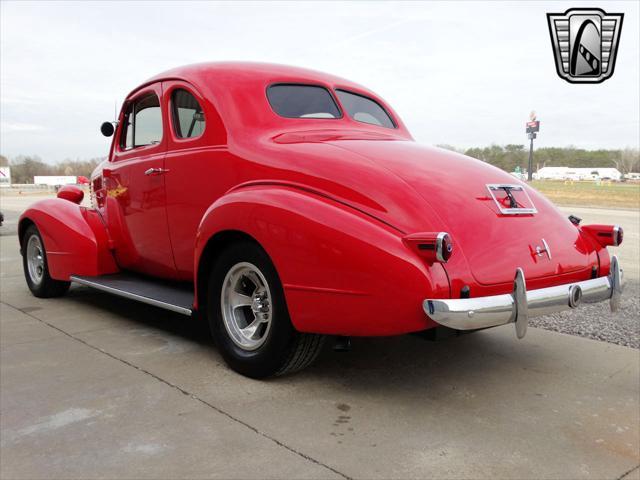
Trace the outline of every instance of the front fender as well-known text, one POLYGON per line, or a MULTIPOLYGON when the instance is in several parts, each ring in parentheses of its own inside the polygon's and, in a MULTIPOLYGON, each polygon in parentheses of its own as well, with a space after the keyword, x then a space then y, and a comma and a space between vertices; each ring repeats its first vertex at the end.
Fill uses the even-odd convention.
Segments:
POLYGON ((441 299, 449 296, 449 286, 445 271, 439 263, 429 267, 403 244, 400 232, 350 207, 325 197, 293 187, 264 185, 243 188, 229 193, 214 203, 206 212, 199 227, 196 240, 195 263, 196 279, 201 256, 207 244, 215 235, 228 231, 239 231, 251 236, 263 247, 272 260, 280 276, 292 322, 298 331, 339 335, 390 335, 422 330, 436 325, 424 315, 421 305, 423 299, 433 295, 441 299))
POLYGON ((93 276, 111 273, 115 273, 119 270, 109 248, 109 240, 106 228, 98 212, 78 205, 67 200, 55 198, 39 201, 30 206, 21 216, 19 222, 19 236, 22 251, 22 234, 30 222, 35 224, 41 234, 47 256, 47 262, 50 275, 53 279, 68 281, 71 274, 93 276))

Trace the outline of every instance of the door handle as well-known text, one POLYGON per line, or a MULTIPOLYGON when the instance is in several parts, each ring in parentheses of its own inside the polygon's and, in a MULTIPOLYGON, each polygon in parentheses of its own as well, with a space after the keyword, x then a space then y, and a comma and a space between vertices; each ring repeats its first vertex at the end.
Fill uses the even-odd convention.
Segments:
POLYGON ((168 169, 160 168, 149 168, 143 173, 148 176, 154 175, 158 175, 163 174, 169 172, 169 170, 168 169))

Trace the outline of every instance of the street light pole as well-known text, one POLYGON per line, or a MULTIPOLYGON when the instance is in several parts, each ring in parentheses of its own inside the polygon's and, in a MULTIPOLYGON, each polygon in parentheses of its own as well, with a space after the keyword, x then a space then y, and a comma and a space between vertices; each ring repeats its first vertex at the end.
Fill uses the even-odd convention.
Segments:
POLYGON ((537 120, 536 115, 533 110, 530 115, 530 121, 526 123, 526 132, 530 141, 530 146, 528 164, 528 172, 527 176, 529 183, 533 179, 532 175, 533 171, 533 141, 536 137, 540 127, 540 121, 537 120))
POLYGON ((535 137, 535 133, 529 133, 530 145, 528 161, 528 182, 532 181, 533 157, 533 140, 535 137))

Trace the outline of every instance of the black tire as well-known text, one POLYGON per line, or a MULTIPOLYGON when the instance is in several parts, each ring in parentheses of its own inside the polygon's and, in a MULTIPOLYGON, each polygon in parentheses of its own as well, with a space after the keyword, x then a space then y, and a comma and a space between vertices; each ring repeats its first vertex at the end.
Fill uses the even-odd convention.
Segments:
POLYGON ((30 225, 26 230, 23 236, 22 245, 23 269, 27 285, 34 296, 41 298, 49 298, 62 296, 67 292, 70 286, 70 282, 55 280, 50 277, 44 243, 36 225, 30 225), (36 236, 41 248, 43 262, 42 269, 42 278, 38 281, 33 280, 29 272, 28 259, 28 247, 30 238, 36 236))
POLYGON ((295 330, 291 323, 281 283, 275 268, 265 251, 255 243, 247 241, 229 246, 220 254, 211 271, 208 287, 207 315, 212 334, 227 364, 235 371, 245 376, 258 379, 276 375, 282 375, 298 371, 310 365, 318 356, 324 343, 325 335, 300 333, 295 330), (233 340, 223 320, 223 310, 221 297, 223 283, 227 273, 240 263, 249 263, 259 269, 267 283, 271 294, 270 326, 261 345, 253 350, 244 349, 233 340))

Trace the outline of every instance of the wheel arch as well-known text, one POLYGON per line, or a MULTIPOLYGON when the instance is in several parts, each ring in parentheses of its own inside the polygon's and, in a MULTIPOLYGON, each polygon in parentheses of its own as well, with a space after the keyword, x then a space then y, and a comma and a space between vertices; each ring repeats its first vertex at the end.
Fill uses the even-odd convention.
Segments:
POLYGON ((40 234, 47 256, 47 261, 51 277, 55 280, 68 281, 71 275, 97 275, 117 272, 119 269, 111 252, 110 242, 107 230, 98 212, 63 199, 54 198, 39 201, 31 205, 21 216, 18 223, 19 240, 21 252, 24 250, 23 237, 30 225, 34 225, 40 234))
POLYGON ((23 252, 23 247, 24 247, 23 243, 24 235, 26 231, 31 225, 35 225, 35 222, 31 218, 27 217, 23 217, 19 220, 18 227, 18 237, 20 248, 21 255, 23 252))
POLYGON ((228 246, 239 242, 246 241, 254 243, 264 250, 264 248, 254 237, 243 231, 235 229, 228 229, 219 231, 212 235, 206 242, 199 257, 196 272, 195 284, 196 286, 195 295, 196 293, 195 301, 198 311, 201 315, 205 315, 207 310, 207 297, 206 293, 208 289, 209 275, 211 269, 222 252, 228 246))
POLYGON ((196 285, 195 308, 201 312, 207 268, 226 242, 247 239, 258 244, 267 254, 275 267, 283 287, 293 326, 300 332, 340 335, 389 335, 421 330, 431 326, 421 307, 423 299, 449 297, 449 286, 445 271, 439 263, 429 266, 404 245, 397 231, 349 206, 311 192, 280 185, 256 185, 229 192, 212 204, 203 216, 196 235, 194 262, 194 281, 196 285))

